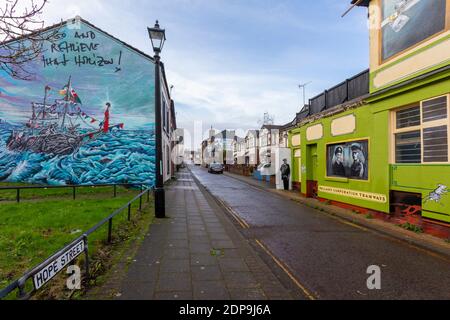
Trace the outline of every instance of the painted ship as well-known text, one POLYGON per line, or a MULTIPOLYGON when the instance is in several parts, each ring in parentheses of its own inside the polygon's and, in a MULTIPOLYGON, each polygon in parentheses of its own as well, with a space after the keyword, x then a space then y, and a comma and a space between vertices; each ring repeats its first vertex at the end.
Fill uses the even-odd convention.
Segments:
POLYGON ((123 129, 123 124, 109 125, 109 109, 110 105, 108 102, 104 120, 100 122, 83 111, 81 107, 81 101, 71 85, 70 77, 68 84, 58 93, 65 98, 55 100, 53 104, 47 104, 47 93, 52 89, 46 85, 43 103, 32 102, 32 116, 22 130, 13 130, 11 135, 7 142, 7 148, 12 151, 22 152, 27 151, 35 153, 39 153, 59 155, 68 155, 77 152, 81 146, 89 141, 107 133, 116 128, 123 129), (89 129, 81 129, 83 125, 89 129))

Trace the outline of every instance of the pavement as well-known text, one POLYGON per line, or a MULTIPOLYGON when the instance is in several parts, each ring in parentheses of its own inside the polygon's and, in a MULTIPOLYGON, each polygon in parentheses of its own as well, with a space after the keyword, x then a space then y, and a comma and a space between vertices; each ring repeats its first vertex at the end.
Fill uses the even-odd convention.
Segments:
POLYGON ((148 300, 290 300, 339 299, 362 300, 375 299, 450 299, 450 270, 450 257, 422 246, 418 246, 370 227, 327 213, 317 206, 293 201, 292 194, 271 189, 264 183, 238 176, 208 174, 206 169, 193 166, 178 172, 176 180, 166 188, 166 219, 155 219, 141 245, 127 253, 127 257, 112 270, 110 279, 89 299, 148 300), (371 290, 367 285, 370 274, 369 269, 374 266, 379 268, 381 289, 371 290))
MULTIPOLYGON (((443 279, 450 279, 450 260, 447 256, 378 231, 324 212, 322 210, 291 200, 288 196, 271 191, 263 190, 261 186, 253 185, 247 181, 241 181, 228 175, 210 175, 205 169, 198 167, 191 167, 193 175, 223 207, 227 208, 240 223, 240 233, 251 243, 257 242, 298 287, 308 295, 316 299, 450 299, 450 282, 443 279), (372 265, 380 269, 381 290, 370 290, 367 285, 372 265)), ((271 269, 282 280, 282 275, 271 269)), ((269 260, 265 260, 268 266, 272 266, 269 260)), ((401 228, 393 226, 400 232, 401 228)))
POLYGON ((307 299, 294 287, 285 286, 246 240, 216 201, 200 186, 195 181, 188 170, 182 169, 177 178, 166 190, 166 219, 156 219, 135 255, 127 269, 120 278, 116 274, 113 281, 106 284, 103 291, 105 299, 110 298, 121 300, 266 300, 307 299))

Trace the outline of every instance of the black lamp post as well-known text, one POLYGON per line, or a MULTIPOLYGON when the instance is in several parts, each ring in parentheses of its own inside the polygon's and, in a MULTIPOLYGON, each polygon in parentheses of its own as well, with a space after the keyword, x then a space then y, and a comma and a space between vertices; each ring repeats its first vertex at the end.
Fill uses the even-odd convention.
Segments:
POLYGON ((164 29, 161 29, 157 20, 154 28, 148 28, 149 36, 151 40, 154 52, 155 68, 155 116, 156 128, 155 126, 156 134, 156 166, 155 170, 156 175, 155 192, 155 214, 157 218, 165 218, 165 197, 163 175, 163 157, 162 138, 161 93, 160 54, 164 45, 166 38, 164 29))

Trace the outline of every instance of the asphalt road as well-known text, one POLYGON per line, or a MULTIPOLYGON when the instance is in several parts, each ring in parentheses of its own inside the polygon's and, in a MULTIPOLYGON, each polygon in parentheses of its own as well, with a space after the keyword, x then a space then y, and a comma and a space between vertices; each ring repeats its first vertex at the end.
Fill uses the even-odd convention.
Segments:
POLYGON ((410 245, 405 242, 350 224, 321 212, 260 189, 228 176, 208 174, 205 169, 198 167, 190 168, 199 181, 215 196, 232 208, 249 226, 248 230, 242 229, 244 235, 250 239, 257 239, 290 271, 299 284, 317 299, 450 299, 450 259, 410 245), (381 270, 381 290, 371 290, 367 289, 368 267, 374 265, 379 266, 381 270))

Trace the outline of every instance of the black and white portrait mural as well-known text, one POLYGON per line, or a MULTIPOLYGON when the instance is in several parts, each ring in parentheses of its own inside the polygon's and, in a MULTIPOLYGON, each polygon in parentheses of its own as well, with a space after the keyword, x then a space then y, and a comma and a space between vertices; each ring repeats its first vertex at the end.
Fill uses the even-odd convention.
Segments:
POLYGON ((446 19, 446 0, 382 0, 382 21, 381 25, 382 33, 382 60, 385 60, 445 29, 446 19))
POLYGON ((338 177, 363 180, 368 180, 368 167, 369 162, 368 147, 368 140, 364 140, 360 141, 356 141, 345 143, 329 145, 327 147, 327 176, 332 177, 338 177))

